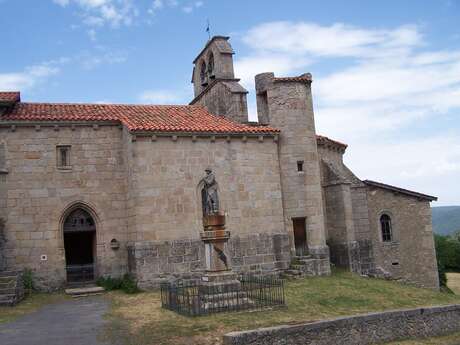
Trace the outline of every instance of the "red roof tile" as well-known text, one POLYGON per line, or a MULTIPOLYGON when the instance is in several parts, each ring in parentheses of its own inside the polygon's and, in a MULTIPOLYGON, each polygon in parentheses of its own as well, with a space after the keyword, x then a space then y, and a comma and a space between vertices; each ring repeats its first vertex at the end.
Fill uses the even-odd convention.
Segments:
POLYGON ((274 80, 276 82, 300 82, 311 83, 312 81, 312 76, 310 73, 306 73, 296 77, 275 77, 274 80))
POLYGON ((20 101, 20 92, 0 92, 0 103, 12 103, 20 101))
POLYGON ((21 103, 16 104, 10 111, 0 117, 0 122, 5 121, 119 121, 131 131, 189 132, 230 133, 276 133, 280 131, 267 126, 254 126, 236 123, 224 117, 211 114, 203 106, 191 105, 123 105, 101 104, 63 104, 41 103, 21 103))

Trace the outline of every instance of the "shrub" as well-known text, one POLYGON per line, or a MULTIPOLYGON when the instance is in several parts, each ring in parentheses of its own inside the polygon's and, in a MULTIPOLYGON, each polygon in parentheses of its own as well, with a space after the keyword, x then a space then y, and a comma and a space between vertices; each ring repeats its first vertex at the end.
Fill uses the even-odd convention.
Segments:
POLYGON ((106 290, 109 291, 116 290, 121 288, 122 280, 119 278, 113 278, 109 276, 110 277, 101 277, 97 279, 96 283, 97 285, 102 287, 106 290))
POLYGON ((125 274, 122 280, 121 287, 121 288, 124 292, 129 294, 138 293, 140 290, 137 285, 137 283, 133 278, 133 277, 128 274, 125 274))
POLYGON ((435 235, 435 242, 436 252, 438 260, 446 270, 456 271, 460 271, 460 243, 457 239, 446 236, 439 235, 435 235))
POLYGON ((23 286, 26 292, 29 293, 30 293, 35 289, 33 279, 33 272, 31 269, 27 268, 23 270, 22 277, 23 286))
POLYGON ((441 287, 443 287, 447 286, 447 278, 446 274, 445 267, 442 261, 438 258, 437 260, 438 270, 439 282, 441 287))
POLYGON ((131 294, 136 293, 140 291, 135 280, 129 274, 125 274, 122 278, 102 277, 98 278, 96 282, 97 285, 102 287, 108 291, 117 290, 121 290, 126 293, 131 294))

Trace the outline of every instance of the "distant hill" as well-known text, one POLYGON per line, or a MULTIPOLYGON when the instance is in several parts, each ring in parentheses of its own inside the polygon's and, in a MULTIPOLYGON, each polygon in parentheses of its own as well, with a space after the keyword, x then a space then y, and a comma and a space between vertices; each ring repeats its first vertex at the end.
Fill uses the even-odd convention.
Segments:
POLYGON ((433 229, 434 233, 445 235, 449 235, 458 230, 460 230, 460 206, 442 206, 440 207, 432 207, 433 229))

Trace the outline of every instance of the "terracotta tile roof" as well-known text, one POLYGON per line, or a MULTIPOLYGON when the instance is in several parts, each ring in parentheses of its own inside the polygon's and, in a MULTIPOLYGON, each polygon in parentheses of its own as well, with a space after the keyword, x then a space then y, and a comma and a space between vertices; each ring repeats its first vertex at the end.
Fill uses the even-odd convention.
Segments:
POLYGON ((20 92, 0 92, 0 103, 12 103, 20 101, 20 92))
POLYGON ((310 73, 306 73, 296 77, 276 77, 274 78, 274 82, 302 82, 311 83, 312 81, 312 76, 310 73))
POLYGON ((0 122, 5 121, 119 121, 131 131, 181 132, 238 133, 246 134, 257 133, 276 133, 280 131, 267 126, 254 126, 236 123, 224 117, 213 115, 201 106, 193 105, 124 105, 102 104, 64 104, 42 103, 26 103, 18 102, 12 109, 0 117, 0 122))
POLYGON ((433 201, 437 201, 438 199, 437 197, 424 194, 413 191, 382 183, 370 180, 365 180, 362 182, 366 184, 366 185, 378 188, 389 190, 395 193, 398 193, 414 197, 422 200, 433 201))

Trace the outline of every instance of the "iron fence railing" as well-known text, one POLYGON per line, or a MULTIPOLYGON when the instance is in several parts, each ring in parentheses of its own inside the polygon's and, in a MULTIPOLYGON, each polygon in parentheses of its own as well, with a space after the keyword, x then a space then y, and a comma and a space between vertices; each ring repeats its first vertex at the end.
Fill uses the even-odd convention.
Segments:
POLYGON ((70 282, 86 282, 94 280, 94 264, 86 264, 84 265, 67 265, 66 267, 67 277, 67 281, 70 282))
POLYGON ((238 281, 215 284, 208 284, 204 282, 198 282, 187 283, 183 282, 165 283, 161 284, 161 295, 162 307, 176 312, 183 315, 192 316, 207 315, 222 312, 261 309, 269 307, 280 307, 285 306, 284 281, 275 277, 267 276, 260 277, 244 275, 240 277, 238 281))

